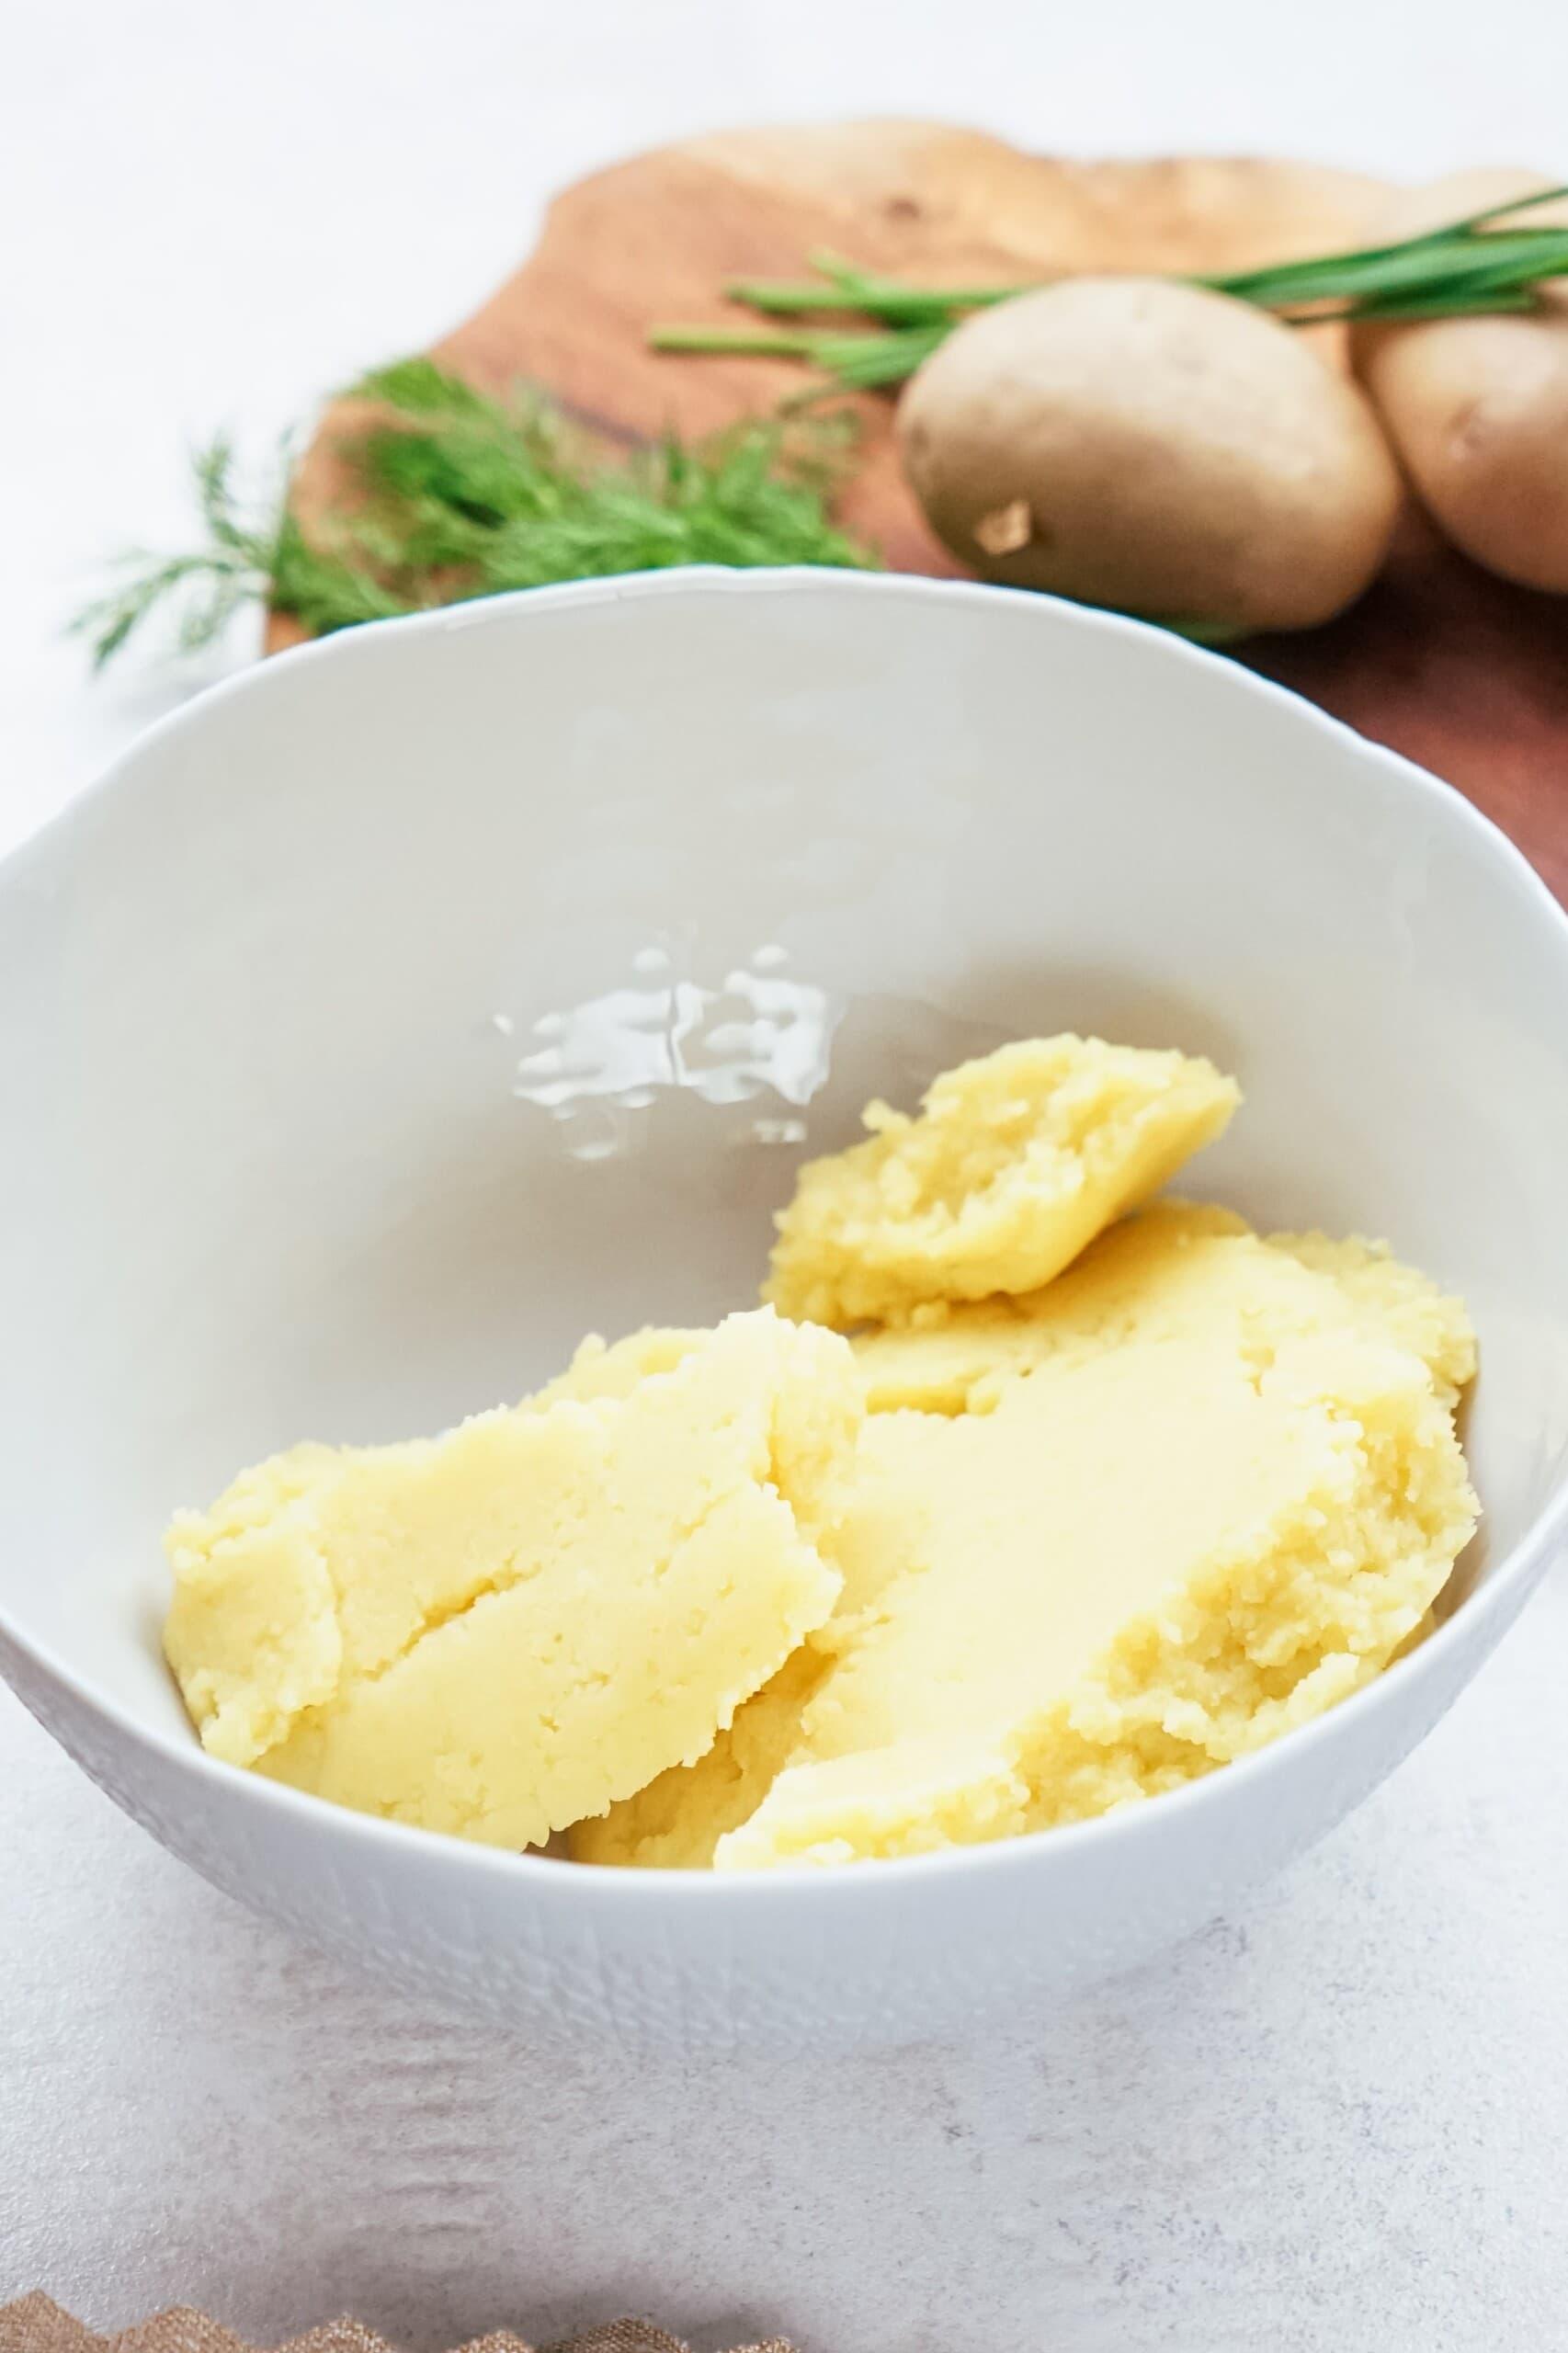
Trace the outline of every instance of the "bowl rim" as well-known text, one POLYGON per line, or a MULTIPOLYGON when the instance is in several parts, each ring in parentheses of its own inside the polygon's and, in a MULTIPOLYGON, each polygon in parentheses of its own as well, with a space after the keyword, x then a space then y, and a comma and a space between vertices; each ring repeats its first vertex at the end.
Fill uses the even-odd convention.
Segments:
MULTIPOLYGON (((691 1867, 642 1870, 590 1863, 493 1847, 342 1807, 210 1756, 194 1735, 187 1741, 149 1723, 18 1624, 0 1599, 0 1665, 9 1649, 82 1713, 103 1720, 126 1745, 286 1823, 384 1846, 392 1858, 445 1857, 453 1868, 503 1874, 517 1889, 578 1890, 588 1906, 674 1902, 684 1905, 797 1903, 808 1886, 819 1904, 851 1904, 938 1874, 1037 1870, 1045 1857, 1127 1843, 1174 1819, 1225 1802, 1223 1792, 1259 1789, 1403 1692, 1413 1695, 1467 1648, 1483 1663, 1486 1629, 1516 1613, 1568 1534, 1568 1461, 1544 1504, 1507 1552, 1420 1644, 1319 1717, 1176 1790, 1107 1814, 1017 1836, 879 1860, 875 1870, 827 1870, 801 1862, 735 1873, 691 1867)), ((1228 690, 1289 715, 1289 722, 1377 769, 1395 794, 1427 809, 1555 940, 1568 984, 1568 915, 1514 842, 1455 787, 1280 685, 1168 629, 1042 593, 920 574, 806 566, 737 568, 693 565, 523 589, 353 627, 271 655, 203 688, 138 733, 103 771, 0 859, 0 874, 15 873, 88 819, 153 749, 200 729, 215 708, 270 692, 272 677, 373 656, 389 637, 439 637, 451 631, 513 626, 528 613, 713 594, 875 598, 1027 610, 1045 625, 1122 641, 1140 649, 1136 657, 1223 675, 1228 690)))

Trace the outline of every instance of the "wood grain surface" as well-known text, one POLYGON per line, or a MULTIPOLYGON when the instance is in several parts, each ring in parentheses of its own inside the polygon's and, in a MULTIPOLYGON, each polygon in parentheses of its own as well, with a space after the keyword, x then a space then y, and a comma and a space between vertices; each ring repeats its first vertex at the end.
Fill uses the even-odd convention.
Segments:
MULTIPOLYGON (((927 124, 870 122, 813 129, 738 131, 695 139, 612 167, 566 190, 551 208, 538 246, 493 298, 434 348, 442 363, 488 390, 530 381, 608 446, 638 447, 668 426, 697 436, 771 406, 802 380, 788 361, 659 356, 646 348, 646 329, 656 321, 735 320, 718 290, 734 275, 799 275, 811 250, 827 246, 876 269, 946 282, 1085 268, 1227 270, 1360 242, 1390 195, 1379 180, 1297 164, 1209 159, 1075 164, 1034 156, 978 132, 927 124)), ((1568 602, 1510 587, 1461 560, 1411 511, 1382 578, 1353 611, 1325 630, 1244 644, 1237 657, 1448 778, 1506 827, 1560 893, 1568 896, 1568 602)), ((960 569, 928 533, 895 463, 888 399, 866 396, 861 460, 839 506, 843 521, 900 570, 951 574, 960 569)), ((345 474, 335 446, 354 415, 342 406, 329 412, 296 477, 295 502, 306 523, 344 501, 345 474)), ((275 614, 268 644, 292 642, 294 625, 275 614)), ((1332 328, 1319 336, 1330 362, 1337 358, 1332 328)))

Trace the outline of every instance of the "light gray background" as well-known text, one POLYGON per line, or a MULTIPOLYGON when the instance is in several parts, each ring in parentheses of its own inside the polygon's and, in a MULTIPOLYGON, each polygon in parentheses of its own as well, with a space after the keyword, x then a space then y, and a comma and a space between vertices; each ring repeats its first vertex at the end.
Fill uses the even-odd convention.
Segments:
MULTIPOLYGON (((390 2000, 259 1926, 161 1856, 0 1693, 0 2298, 40 2284, 104 2327, 175 2300, 200 2301, 265 2340, 349 2307, 423 2352, 496 2324, 545 2333, 621 2308, 653 2312, 707 2344, 783 2326, 813 2353, 1053 2347, 1062 2351, 1533 2353, 1568 2343, 1567 2129, 1568 1588, 1559 1574, 1447 1724, 1377 1800, 1285 1881, 1180 1952, 1063 2013, 1020 2016, 1006 2038, 865 2059, 677 2070, 583 2056, 573 2067, 390 2000)), ((202 0, 30 0, 0 33, 0 411, 7 460, 0 561, 0 847, 46 816, 190 680, 137 672, 91 689, 57 627, 108 546, 182 532, 186 443, 225 421, 259 452, 324 387, 437 331, 485 294, 525 248, 551 186, 638 145, 722 121, 881 110, 962 116, 1074 152, 1281 151, 1416 176, 1475 160, 1567 165, 1568 19, 1539 0, 1496 0, 1483 12, 1387 0, 1040 5, 1040 0, 280 0, 247 12, 202 0)), ((202 676, 250 654, 244 631, 202 676)))

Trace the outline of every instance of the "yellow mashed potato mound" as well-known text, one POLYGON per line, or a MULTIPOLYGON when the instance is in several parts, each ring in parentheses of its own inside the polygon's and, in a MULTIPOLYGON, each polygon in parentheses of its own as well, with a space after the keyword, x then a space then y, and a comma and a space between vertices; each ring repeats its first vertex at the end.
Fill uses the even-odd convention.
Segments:
POLYGON ((1055 1276, 1111 1221, 1159 1190, 1186 1159, 1221 1132, 1241 1097, 1236 1085, 1206 1061, 1067 1035, 1012 1044, 937 1078, 914 1119, 874 1102, 864 1114, 869 1140, 801 1169, 793 1199, 781 1214, 765 1296, 786 1315, 846 1330, 864 1321, 900 1323, 926 1303, 1031 1291, 1055 1276))
POLYGON ((1377 1674, 1423 1618, 1474 1525, 1475 1506, 1451 1424, 1418 1359, 1351 1331, 1267 1340, 1255 1337, 1135 1340, 1083 1362, 1047 1363, 980 1416, 896 1415, 872 1427, 872 1443, 897 1442, 908 1516, 900 1566, 858 1610, 851 1606, 815 1637, 830 1664, 803 1707, 797 1745, 755 1813, 716 1840, 718 1869, 901 1854, 1069 1821, 1180 1785, 1309 1720, 1377 1674))
POLYGON ((245 1473, 207 1514, 180 1514, 167 1540, 176 1585, 165 1648, 210 1752, 362 1811, 510 1847, 534 1844, 702 1753, 835 1605, 841 1575, 818 1547, 851 1459, 862 1407, 848 1346, 826 1331, 790 1325, 766 1310, 736 1316, 622 1392, 481 1415, 437 1439, 369 1449, 301 1448, 245 1473))
POLYGON ((1178 1784, 1322 1711, 1374 1674, 1417 1631, 1473 1525, 1474 1506, 1448 1408, 1473 1366, 1473 1338, 1460 1305, 1373 1246, 1290 1236, 1265 1242, 1230 1211, 1177 1202, 1157 1204, 1106 1233, 1066 1275, 1030 1299, 957 1307, 920 1327, 865 1336, 856 1346, 874 1413, 861 1438, 853 1498, 834 1546, 846 1580, 835 1614, 691 1771, 675 1770, 572 1837, 583 1860, 730 1868, 893 1853, 1068 1820, 1178 1784))

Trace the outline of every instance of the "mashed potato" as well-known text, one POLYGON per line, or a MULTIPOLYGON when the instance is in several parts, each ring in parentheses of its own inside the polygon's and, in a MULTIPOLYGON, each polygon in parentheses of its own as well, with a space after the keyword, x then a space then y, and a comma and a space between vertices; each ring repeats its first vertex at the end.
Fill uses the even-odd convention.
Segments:
POLYGON ((1476 1358, 1463 1306, 1378 1245, 1311 1233, 1259 1234, 1232 1211, 1174 1199, 1137 1207, 1230 1118, 1238 1089, 1207 1063, 1067 1037, 1019 1043, 938 1079, 915 1120, 872 1106, 869 1140, 805 1167, 779 1225, 765 1308, 709 1329, 648 1329, 609 1347, 593 1338, 541 1392, 427 1442, 362 1449, 304 1446, 244 1474, 210 1511, 176 1519, 167 1654, 210 1751, 347 1806, 496 1844, 532 1845, 564 1828, 578 1861, 728 1870, 896 1856, 1047 1828, 1176 1789, 1324 1711, 1418 1638, 1477 1517, 1452 1415, 1476 1358))

